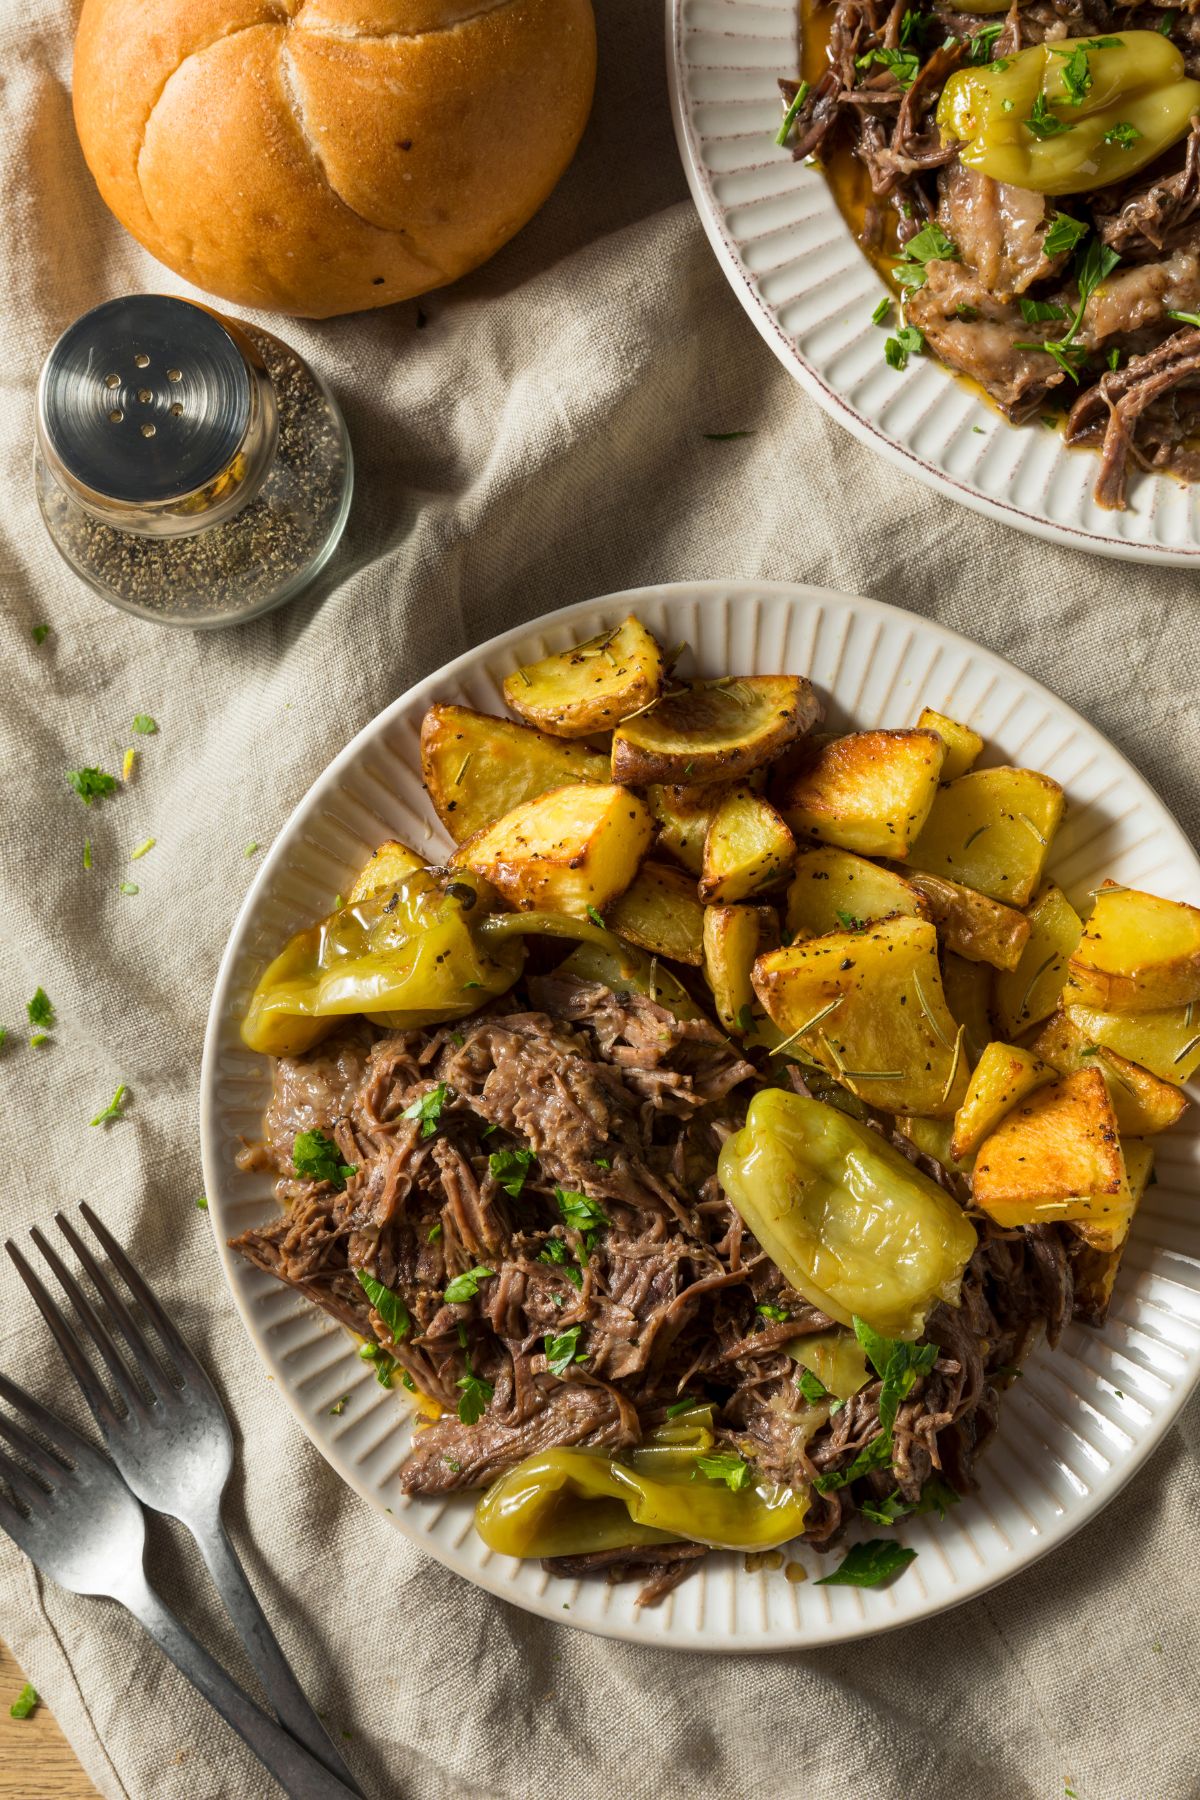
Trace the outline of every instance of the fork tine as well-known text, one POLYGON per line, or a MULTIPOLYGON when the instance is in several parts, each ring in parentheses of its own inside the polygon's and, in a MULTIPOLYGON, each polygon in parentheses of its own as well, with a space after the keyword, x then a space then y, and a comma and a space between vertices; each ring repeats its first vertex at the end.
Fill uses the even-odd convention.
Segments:
POLYGON ((94 1255, 75 1230, 69 1219, 60 1211, 55 1213, 55 1221, 93 1282, 112 1315, 139 1370, 157 1397, 164 1398, 173 1392, 173 1384, 155 1352, 131 1314, 125 1302, 94 1255))
MULTIPOLYGON (((102 1426, 118 1427, 120 1420, 105 1389, 68 1328, 62 1315, 42 1283, 13 1242, 9 1239, 4 1246, 51 1331, 93 1414, 102 1426)), ((0 1377, 0 1393, 4 1392, 4 1379, 0 1377)))
POLYGON ((58 1485, 65 1474, 69 1473, 67 1464, 51 1454, 16 1421, 0 1413, 0 1435, 22 1453, 52 1485, 58 1485))
POLYGON ((160 1337, 169 1350, 180 1374, 191 1380, 208 1381, 205 1372, 143 1278, 122 1247, 107 1229, 85 1200, 79 1204, 79 1211, 100 1243, 111 1262, 121 1275, 132 1293, 154 1325, 160 1337))
POLYGON ((109 1331, 72 1273, 38 1227, 33 1226, 30 1233, 31 1238, 53 1271, 75 1310, 84 1329, 103 1360, 113 1381, 130 1412, 143 1417, 146 1409, 144 1400, 109 1331))
POLYGON ((0 1473, 18 1499, 32 1510, 44 1506, 47 1499, 46 1492, 29 1475, 24 1468, 4 1451, 0 1449, 0 1473))
POLYGON ((28 1421, 32 1422, 57 1452, 70 1462, 79 1464, 98 1456, 96 1450, 71 1427, 4 1374, 0 1372, 0 1396, 28 1421))

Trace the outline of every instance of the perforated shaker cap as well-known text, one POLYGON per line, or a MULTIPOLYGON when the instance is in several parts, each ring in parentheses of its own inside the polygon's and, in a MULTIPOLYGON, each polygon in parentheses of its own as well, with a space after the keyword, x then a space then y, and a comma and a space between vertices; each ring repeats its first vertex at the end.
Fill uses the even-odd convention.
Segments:
POLYGON ((106 302, 81 317, 55 344, 43 369, 38 393, 39 428, 44 444, 73 483, 86 492, 120 506, 166 506, 204 488, 227 469, 246 436, 253 409, 254 378, 242 350, 222 321, 204 308, 180 298, 143 293, 106 302))

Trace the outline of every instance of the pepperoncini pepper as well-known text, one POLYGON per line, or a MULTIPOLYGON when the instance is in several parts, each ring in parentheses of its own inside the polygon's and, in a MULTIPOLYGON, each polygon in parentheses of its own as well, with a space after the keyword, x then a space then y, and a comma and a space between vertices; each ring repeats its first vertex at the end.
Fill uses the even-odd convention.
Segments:
POLYGON ((1158 31, 1130 30, 1117 35, 1042 43, 991 63, 960 68, 946 82, 935 114, 944 140, 962 142, 961 161, 996 180, 1048 195, 1068 195, 1110 185, 1136 173, 1187 134, 1192 116, 1200 110, 1200 82, 1185 78, 1183 53, 1158 31))
POLYGON ((797 1291, 839 1323, 851 1326, 856 1314, 884 1336, 918 1338, 929 1310, 939 1299, 956 1302, 963 1270, 976 1246, 976 1233, 955 1200, 869 1127, 821 1102, 783 1090, 765 1089, 752 1099, 744 1128, 726 1140, 719 1158, 720 1185, 766 1252, 797 1291))
POLYGON ((276 1055, 298 1054, 318 1042, 336 1017, 363 1013, 392 1028, 402 1029, 464 1017, 514 984, 523 966, 524 952, 518 937, 489 939, 469 918, 479 898, 470 874, 419 870, 388 891, 344 907, 295 936, 260 978, 242 1026, 243 1041, 253 1050, 276 1055))
POLYGON ((699 1408, 649 1435, 643 1447, 611 1457, 593 1450, 553 1449, 528 1458, 490 1485, 476 1507, 476 1528, 488 1547, 501 1553, 523 1558, 586 1554, 593 1551, 690 1540, 733 1549, 767 1549, 786 1542, 801 1533, 809 1503, 808 1494, 750 1482, 736 1489, 706 1477, 697 1459, 714 1444, 709 1410, 699 1408))

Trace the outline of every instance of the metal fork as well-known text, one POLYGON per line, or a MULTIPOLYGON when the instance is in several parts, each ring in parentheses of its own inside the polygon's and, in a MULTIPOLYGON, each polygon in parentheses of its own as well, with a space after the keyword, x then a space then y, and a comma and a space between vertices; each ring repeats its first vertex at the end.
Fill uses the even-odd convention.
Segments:
POLYGON ((175 1665, 234 1728, 294 1800, 354 1800, 352 1791, 252 1702, 170 1612, 147 1581, 143 1567, 145 1516, 140 1505, 104 1456, 18 1386, 0 1374, 0 1394, 52 1447, 49 1451, 20 1423, 0 1413, 0 1436, 18 1452, 23 1462, 0 1449, 0 1470, 17 1503, 0 1493, 0 1526, 45 1575, 73 1593, 115 1598, 136 1617, 175 1665))
POLYGON ((62 1211, 54 1219, 103 1300, 152 1399, 147 1402, 111 1331, 62 1259, 36 1226, 30 1235, 65 1291, 125 1407, 123 1413, 116 1408, 62 1312, 14 1244, 5 1247, 46 1321, 91 1410, 114 1463, 137 1498, 156 1511, 175 1518, 191 1532, 281 1724, 350 1790, 360 1791, 300 1687, 253 1592, 221 1520, 221 1499, 232 1470, 233 1444, 229 1422, 215 1388, 129 1257, 85 1201, 78 1210, 157 1332, 175 1366, 180 1382, 173 1381, 102 1265, 62 1211))

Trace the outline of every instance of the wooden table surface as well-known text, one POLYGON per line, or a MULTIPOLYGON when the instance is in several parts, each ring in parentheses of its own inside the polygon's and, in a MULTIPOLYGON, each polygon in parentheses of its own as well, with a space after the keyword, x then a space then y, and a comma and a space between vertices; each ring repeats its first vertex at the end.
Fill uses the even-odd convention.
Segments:
POLYGON ((31 1717, 23 1721, 11 1719, 9 1709, 24 1685, 25 1677, 6 1646, 0 1641, 0 1800, 99 1800, 98 1793, 82 1769, 44 1703, 40 1703, 31 1717))

